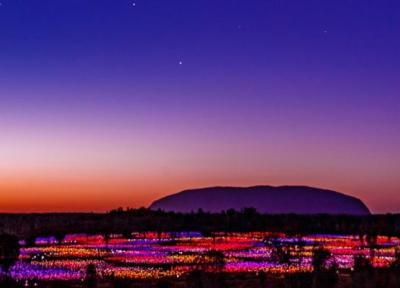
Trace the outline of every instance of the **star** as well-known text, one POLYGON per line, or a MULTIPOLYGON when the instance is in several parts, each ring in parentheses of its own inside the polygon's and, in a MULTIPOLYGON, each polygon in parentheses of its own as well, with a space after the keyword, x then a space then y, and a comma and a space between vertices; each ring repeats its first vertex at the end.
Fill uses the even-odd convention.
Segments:
POLYGON ((135 1, 134 3, 133 1, 132 6, 135 7, 136 5, 135 1))
POLYGON ((179 63, 178 61, 179 65, 183 65, 183 61, 179 61, 179 63))

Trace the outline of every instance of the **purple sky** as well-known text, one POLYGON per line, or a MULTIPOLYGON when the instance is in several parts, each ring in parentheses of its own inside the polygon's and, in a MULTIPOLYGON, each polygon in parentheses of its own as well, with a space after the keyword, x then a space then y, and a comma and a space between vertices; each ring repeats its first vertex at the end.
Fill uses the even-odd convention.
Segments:
POLYGON ((156 1, 150 0, 122 1, 102 0, 98 1, 2 0, 0 13, 0 211, 74 211, 78 210, 101 211, 118 207, 147 205, 156 198, 185 188, 214 185, 299 184, 334 189, 359 197, 375 212, 400 212, 400 3, 396 1, 367 1, 363 0, 313 1, 282 0, 256 1, 156 1))

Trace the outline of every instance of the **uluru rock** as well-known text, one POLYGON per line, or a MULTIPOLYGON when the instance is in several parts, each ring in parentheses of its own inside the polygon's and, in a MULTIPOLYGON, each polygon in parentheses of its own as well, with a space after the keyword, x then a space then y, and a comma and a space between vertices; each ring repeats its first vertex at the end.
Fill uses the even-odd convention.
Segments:
POLYGON ((268 186, 256 186, 252 187, 215 187, 187 190, 162 198, 154 202, 149 209, 179 212, 195 212, 200 208, 207 212, 220 212, 224 210, 233 209, 238 210, 251 207, 256 209, 259 213, 280 214, 286 213, 307 214, 335 214, 366 215, 371 213, 366 205, 359 199, 335 191, 303 186, 282 186, 278 187, 268 186))

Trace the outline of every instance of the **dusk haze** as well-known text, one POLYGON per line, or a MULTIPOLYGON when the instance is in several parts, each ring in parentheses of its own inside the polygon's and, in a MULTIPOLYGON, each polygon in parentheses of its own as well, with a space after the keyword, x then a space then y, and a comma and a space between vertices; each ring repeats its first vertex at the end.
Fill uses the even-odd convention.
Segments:
POLYGON ((374 213, 399 212, 400 132, 400 54, 400 4, 396 1, 221 1, 77 1, 17 1, 3 0, 0 7, 0 212, 76 211, 107 211, 118 206, 135 207, 147 206, 156 199, 185 189, 210 186, 307 185, 340 191, 363 200, 374 213))
POLYGON ((400 0, 0 0, 0 288, 383 288, 400 288, 400 0))

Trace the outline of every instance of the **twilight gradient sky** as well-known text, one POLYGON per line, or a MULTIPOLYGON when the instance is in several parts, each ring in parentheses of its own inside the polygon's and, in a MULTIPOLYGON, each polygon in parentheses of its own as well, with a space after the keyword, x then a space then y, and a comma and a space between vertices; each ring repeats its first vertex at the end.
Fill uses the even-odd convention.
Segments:
POLYGON ((256 1, 182 0, 67 0, 2 0, 0 7, 0 211, 103 211, 121 206, 135 207, 149 204, 155 198, 187 188, 212 185, 299 184, 335 189, 362 198, 373 212, 400 212, 400 2, 396 0, 260 0, 256 1))

